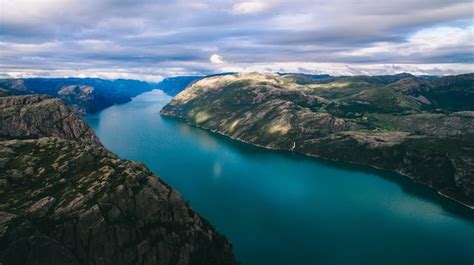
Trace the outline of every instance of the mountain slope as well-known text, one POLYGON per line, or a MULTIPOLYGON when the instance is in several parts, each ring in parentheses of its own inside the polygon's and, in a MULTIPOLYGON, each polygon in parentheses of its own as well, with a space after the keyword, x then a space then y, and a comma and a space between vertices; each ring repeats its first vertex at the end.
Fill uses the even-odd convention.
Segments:
POLYGON ((189 85, 192 83, 205 77, 206 76, 177 76, 175 77, 171 77, 163 79, 162 81, 158 83, 156 87, 166 93, 167 95, 174 96, 176 95, 183 90, 189 85))
MULTIPOLYGON (((178 265, 205 264, 236 264, 230 243, 207 222, 192 210, 176 191, 151 172, 142 164, 122 160, 101 146, 94 135, 69 133, 66 124, 82 124, 82 119, 71 112, 61 101, 40 96, 18 96, 1 98, 0 115, 9 121, 5 130, 5 123, 0 123, 0 128, 7 140, 0 140, 0 264, 34 264, 38 265, 73 264, 172 264, 178 265), (47 120, 50 116, 58 117, 57 128, 47 131, 50 126, 47 120), (24 119, 16 119, 17 109, 23 113, 24 119), (38 134, 21 134, 34 130, 30 128, 38 129, 38 134), (20 140, 14 137, 29 138, 20 140), (16 128, 11 135, 11 128, 16 128), (60 122, 68 119, 67 123, 60 122)), ((84 127, 86 133, 91 129, 84 127)))
POLYGON ((231 72, 225 72, 223 73, 204 76, 179 76, 169 77, 162 80, 161 82, 157 83, 156 87, 164 92, 168 95, 173 96, 175 96, 182 91, 187 87, 192 84, 192 83, 207 77, 219 76, 223 76, 233 74, 235 74, 231 72))
MULTIPOLYGON (((321 78, 311 83, 301 84, 294 82, 294 77, 288 78, 276 75, 251 73, 228 76, 206 78, 193 84, 177 96, 161 110, 161 114, 181 118, 192 124, 223 134, 238 140, 270 148, 292 150, 309 155, 330 159, 365 164, 398 172, 436 189, 439 192, 474 208, 474 147, 471 140, 474 136, 474 113, 471 104, 461 109, 450 105, 440 110, 433 109, 431 105, 418 99, 406 89, 402 89, 397 82, 414 77, 402 75, 372 79, 364 78, 363 84, 358 76, 349 82, 346 78, 333 78, 321 87, 321 78), (452 109, 464 111, 453 113, 452 109)), ((465 92, 466 87, 451 83, 449 95, 465 92)), ((423 85, 426 81, 429 88, 436 87, 436 83, 443 82, 444 78, 431 80, 417 79, 423 85)))

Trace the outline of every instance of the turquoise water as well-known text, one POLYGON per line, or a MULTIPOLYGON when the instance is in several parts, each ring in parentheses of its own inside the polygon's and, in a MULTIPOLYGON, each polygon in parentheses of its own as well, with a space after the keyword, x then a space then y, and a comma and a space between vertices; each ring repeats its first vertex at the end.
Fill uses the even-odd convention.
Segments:
POLYGON ((328 162, 286 152, 271 151, 240 143, 188 125, 180 121, 160 116, 158 110, 171 99, 157 90, 139 96, 129 103, 112 107, 86 118, 106 146, 123 158, 141 161, 181 193, 196 210, 232 241, 238 259, 245 265, 354 264, 474 264, 474 213, 466 208, 439 196, 434 192, 401 176, 360 166, 350 166, 340 163, 328 162))

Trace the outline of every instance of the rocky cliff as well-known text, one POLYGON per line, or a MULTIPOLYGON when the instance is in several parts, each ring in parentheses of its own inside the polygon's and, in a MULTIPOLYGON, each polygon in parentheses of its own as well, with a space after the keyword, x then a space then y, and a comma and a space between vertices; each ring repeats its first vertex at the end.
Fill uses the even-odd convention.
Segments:
POLYGON ((470 207, 474 207, 474 147, 472 143, 474 136, 474 104, 460 104, 455 99, 461 97, 472 98, 474 94, 472 79, 474 74, 428 80, 405 74, 393 76, 365 77, 329 77, 312 79, 293 75, 286 76, 267 74, 250 73, 207 78, 196 82, 179 94, 161 110, 161 114, 181 118, 192 124, 211 130, 238 140, 269 148, 291 150, 313 156, 361 164, 396 171, 437 190, 441 193, 470 207), (440 94, 444 95, 442 103, 436 96, 440 94))
POLYGON ((0 97, 0 137, 7 138, 36 138, 49 136, 70 139, 82 140, 91 143, 101 144, 93 132, 83 119, 79 117, 59 99, 50 98, 46 96, 30 95, 25 96, 18 96, 0 97))
MULTIPOLYGON (((183 264, 236 264, 230 243, 207 222, 192 210, 176 191, 151 172, 142 164, 122 160, 98 144, 93 133, 76 133, 76 127, 69 124, 80 124, 84 122, 59 101, 41 97, 24 96, 1 99, 0 115, 7 121, 0 124, 3 137, 8 137, 0 142, 0 264, 183 264), (51 125, 58 126, 53 131, 44 131, 51 125), (18 113, 22 113, 22 119, 18 118, 18 113), (56 121, 50 125, 49 119, 56 121), (38 132, 30 133, 34 128, 38 132)), ((90 130, 86 125, 81 132, 90 130)))

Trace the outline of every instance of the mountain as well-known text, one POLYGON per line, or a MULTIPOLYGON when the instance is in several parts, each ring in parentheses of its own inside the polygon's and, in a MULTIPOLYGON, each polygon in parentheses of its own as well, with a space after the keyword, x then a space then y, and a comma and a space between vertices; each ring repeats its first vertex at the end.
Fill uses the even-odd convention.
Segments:
POLYGON ((171 96, 175 96, 182 91, 187 87, 192 84, 192 83, 207 77, 222 76, 228 75, 235 74, 234 72, 225 72, 223 73, 215 74, 204 76, 178 76, 166 78, 164 79, 156 85, 156 87, 164 92, 168 95, 171 96))
POLYGON ((176 95, 183 90, 189 85, 192 83, 205 77, 206 76, 177 76, 175 77, 171 77, 163 79, 162 81, 158 83, 156 88, 160 89, 161 90, 167 94, 171 96, 175 96, 176 95))
POLYGON ((108 80, 97 78, 34 78, 12 79, 0 79, 0 96, 14 95, 43 94, 62 99, 71 108, 77 113, 83 115, 100 111, 115 104, 121 104, 129 102, 135 96, 154 89, 159 89, 171 96, 175 96, 192 83, 206 77, 219 76, 226 75, 235 73, 224 73, 220 74, 205 76, 178 76, 166 78, 158 83, 151 83, 135 80, 122 79, 108 80))
POLYGON ((98 139, 90 128, 83 119, 79 117, 59 99, 46 96, 29 95, 19 96, 0 97, 0 137, 17 138, 30 138, 53 137, 58 137, 71 140, 76 139, 81 139, 91 143, 100 144, 98 139))
POLYGON ((156 88, 156 84, 135 80, 120 79, 112 80, 107 80, 96 78, 26 78, 24 79, 0 79, 0 91, 7 91, 11 94, 15 95, 34 94, 44 94, 59 98, 63 100, 76 112, 81 114, 97 112, 115 104, 119 104, 129 102, 131 98, 145 92, 156 88))
POLYGON ((28 95, 0 97, 0 264, 28 264, 45 265, 74 264, 156 264, 172 265, 217 264, 236 264, 230 243, 188 205, 175 190, 141 164, 120 159, 102 146, 88 125, 59 99, 52 99, 45 96, 28 95))
POLYGON ((398 172, 435 189, 439 192, 470 207, 474 207, 474 124, 474 101, 470 100, 474 94, 474 74, 428 79, 405 74, 390 76, 326 77, 310 80, 306 77, 302 83, 294 75, 286 76, 270 74, 248 73, 206 78, 194 83, 178 95, 161 110, 161 114, 176 117, 203 128, 208 129, 241 141, 273 149, 291 150, 311 156, 362 164, 398 172))

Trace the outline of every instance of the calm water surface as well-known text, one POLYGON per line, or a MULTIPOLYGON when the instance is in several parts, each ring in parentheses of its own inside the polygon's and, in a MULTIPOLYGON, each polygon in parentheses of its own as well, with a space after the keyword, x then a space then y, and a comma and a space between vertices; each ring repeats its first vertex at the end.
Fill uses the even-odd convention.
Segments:
POLYGON ((271 151, 236 142, 188 125, 180 121, 160 116, 159 111, 171 98, 156 90, 139 96, 129 103, 112 107, 86 118, 105 145, 122 158, 141 161, 181 193, 196 210, 232 241, 238 259, 245 265, 354 264, 474 264, 474 213, 468 209, 441 197, 429 189, 414 183, 404 177, 359 166, 349 166, 339 163, 327 162, 286 152, 271 151))

